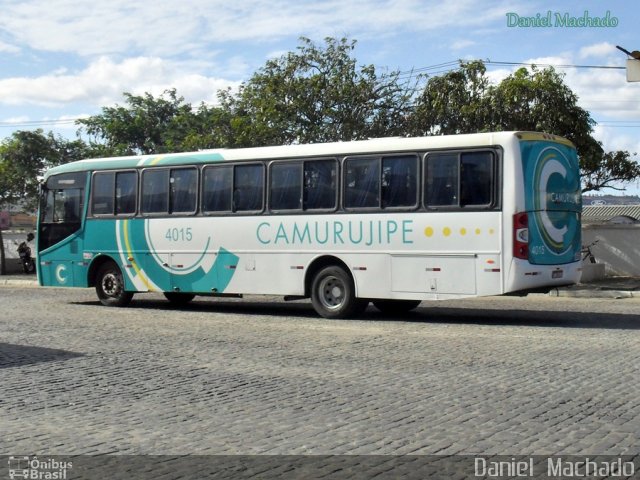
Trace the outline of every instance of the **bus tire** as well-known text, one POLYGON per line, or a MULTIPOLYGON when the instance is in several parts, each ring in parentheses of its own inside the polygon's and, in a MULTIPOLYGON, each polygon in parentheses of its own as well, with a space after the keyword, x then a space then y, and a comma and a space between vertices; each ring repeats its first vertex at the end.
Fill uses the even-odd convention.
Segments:
POLYGON ((347 318, 356 316, 364 311, 368 304, 367 300, 357 298, 355 295, 355 287, 351 275, 339 266, 334 265, 325 267, 314 276, 311 288, 311 296, 312 304, 316 312, 322 317, 332 319, 347 318))
POLYGON ((371 303, 381 312, 387 314, 404 314, 409 312, 413 310, 418 307, 421 302, 420 300, 399 300, 390 299, 386 300, 375 300, 371 303))
POLYGON ((172 306, 177 307, 181 307, 186 305, 195 298, 195 294, 179 292, 165 292, 164 294, 165 298, 169 301, 172 306))
POLYGON ((125 283, 121 271, 115 263, 109 262, 101 266, 98 271, 96 278, 96 293, 101 303, 106 306, 115 307, 123 307, 129 305, 134 293, 125 291, 125 283))

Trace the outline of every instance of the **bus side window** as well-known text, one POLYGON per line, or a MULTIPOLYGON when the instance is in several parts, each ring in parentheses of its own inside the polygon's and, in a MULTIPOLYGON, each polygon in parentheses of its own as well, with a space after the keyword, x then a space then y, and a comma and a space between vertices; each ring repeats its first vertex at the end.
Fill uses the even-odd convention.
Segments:
POLYGON ((141 211, 146 214, 163 213, 168 213, 169 197, 169 169, 149 169, 143 171, 142 178, 142 200, 141 211))
POLYGON ((234 169, 234 190, 233 199, 234 211, 261 211, 263 207, 264 177, 264 168, 262 164, 255 164, 253 165, 236 165, 234 169))
POLYGON ((306 161, 304 164, 304 189, 303 194, 305 210, 320 209, 334 209, 336 205, 336 199, 337 189, 336 185, 337 173, 337 163, 333 160, 319 160, 317 161, 306 161))
POLYGON ((120 172, 116 173, 115 186, 115 199, 116 213, 117 215, 130 214, 134 214, 136 210, 137 184, 137 173, 132 171, 120 172))
POLYGON ((458 191, 459 179, 458 154, 454 153, 445 153, 443 154, 431 154, 426 157, 425 194, 425 202, 427 206, 454 206, 458 205, 459 194, 458 191))
POLYGON ((172 169, 169 180, 171 197, 170 200, 170 213, 193 213, 196 211, 197 193, 197 169, 191 168, 172 169))
POLYGON ((492 203, 493 178, 493 153, 487 151, 483 152, 476 152, 462 153, 460 165, 461 171, 461 206, 476 205, 488 205, 492 203))
POLYGON ((114 172, 100 172, 94 174, 93 179, 92 194, 91 209, 93 215, 114 215, 113 204, 114 172))
POLYGON ((296 210, 301 208, 302 204, 302 164, 282 163, 271 164, 270 187, 270 195, 269 208, 272 210, 296 210))
POLYGON ((417 199, 417 157, 412 155, 411 156, 385 157, 382 160, 382 208, 397 207, 411 207, 416 205, 417 199))
POLYGON ((230 212, 232 209, 232 183, 233 167, 229 166, 206 167, 203 172, 202 202, 202 210, 206 212, 230 212))
POLYGON ((345 194, 344 203, 344 208, 372 208, 379 207, 380 181, 380 163, 378 158, 352 158, 345 160, 344 183, 345 194))

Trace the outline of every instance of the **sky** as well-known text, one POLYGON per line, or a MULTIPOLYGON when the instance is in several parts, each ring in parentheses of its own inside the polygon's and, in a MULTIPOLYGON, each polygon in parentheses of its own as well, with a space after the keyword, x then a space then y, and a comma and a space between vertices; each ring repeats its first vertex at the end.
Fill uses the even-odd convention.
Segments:
MULTIPOLYGON (((636 0, 445 0, 164 0, 160 1, 138 0, 0 0, 0 141, 18 130, 41 128, 73 139, 76 135, 75 119, 101 113, 101 107, 125 104, 122 93, 159 95, 172 87, 191 104, 215 103, 217 90, 237 87, 270 59, 297 48, 301 35, 320 43, 326 36, 345 37, 358 41, 354 54, 360 65, 371 64, 383 70, 418 71, 432 75, 446 71, 457 60, 485 59, 491 79, 497 82, 519 67, 500 62, 553 64, 566 75, 565 82, 577 93, 580 103, 598 123, 594 133, 607 150, 627 150, 640 153, 640 83, 627 83, 624 68, 628 57, 615 46, 640 51, 640 9, 636 0), (569 26, 566 20, 580 22, 587 18, 589 26, 569 26), (525 26, 527 19, 537 19, 538 26, 525 26)), ((629 190, 640 191, 636 184, 629 190)))

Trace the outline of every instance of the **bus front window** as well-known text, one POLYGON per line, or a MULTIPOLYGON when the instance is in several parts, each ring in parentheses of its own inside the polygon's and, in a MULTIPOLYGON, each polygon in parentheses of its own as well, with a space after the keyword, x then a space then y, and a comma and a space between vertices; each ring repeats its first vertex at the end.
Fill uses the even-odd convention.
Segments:
POLYGON ((76 232, 80 229, 84 203, 84 189, 86 181, 86 175, 81 173, 59 175, 49 178, 46 183, 42 186, 40 212, 39 252, 61 241, 76 232))

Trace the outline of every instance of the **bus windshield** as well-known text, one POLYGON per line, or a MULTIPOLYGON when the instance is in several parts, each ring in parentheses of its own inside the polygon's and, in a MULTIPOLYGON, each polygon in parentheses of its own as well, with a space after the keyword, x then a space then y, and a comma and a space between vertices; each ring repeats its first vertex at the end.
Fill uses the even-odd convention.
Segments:
POLYGON ((50 177, 42 187, 41 192, 40 224, 39 231, 39 250, 44 250, 66 238, 80 229, 84 205, 84 192, 86 181, 86 173, 73 173, 50 177))

